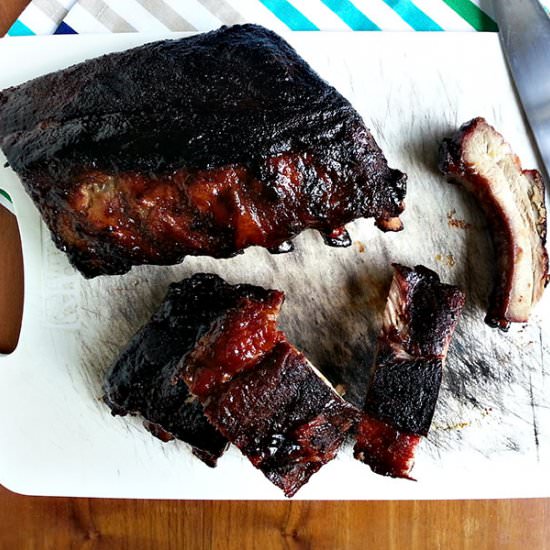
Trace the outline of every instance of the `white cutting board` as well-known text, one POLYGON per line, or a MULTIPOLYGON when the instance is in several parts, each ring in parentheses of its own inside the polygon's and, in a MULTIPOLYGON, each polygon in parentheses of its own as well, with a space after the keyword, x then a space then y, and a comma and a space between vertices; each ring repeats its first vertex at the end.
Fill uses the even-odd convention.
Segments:
MULTIPOLYGON (((206 468, 182 442, 161 443, 142 428, 139 419, 113 417, 99 399, 102 374, 134 331, 148 318, 163 297, 168 283, 199 270, 215 271, 234 282, 242 281, 282 288, 288 293, 281 324, 291 338, 318 363, 331 359, 344 369, 360 369, 361 360, 369 364, 390 274, 389 262, 422 263, 438 271, 444 281, 461 284, 469 292, 469 304, 453 344, 430 437, 421 444, 413 474, 418 482, 379 477, 352 457, 349 445, 298 493, 297 499, 428 499, 550 496, 550 395, 544 361, 549 359, 550 323, 542 321, 542 313, 548 306, 548 293, 527 327, 514 327, 507 336, 483 325, 482 302, 489 288, 488 268, 492 263, 485 222, 471 198, 442 179, 434 169, 439 139, 473 116, 483 115, 507 137, 528 168, 538 166, 501 54, 496 34, 410 33, 289 33, 286 37, 319 73, 346 96, 364 117, 392 165, 410 174, 404 233, 383 235, 364 220, 350 224, 354 245, 347 250, 323 248, 317 235, 308 231, 296 240, 296 253, 272 257, 260 249, 231 260, 191 259, 174 268, 137 268, 126 276, 83 280, 54 247, 34 207, 10 169, 0 169, 0 184, 12 194, 22 234, 25 271, 25 306, 20 343, 13 355, 0 357, 0 482, 15 492, 38 495, 206 499, 281 499, 282 494, 232 448, 214 469, 206 468), (448 218, 464 220, 470 228, 456 227, 448 218), (327 347, 332 335, 342 333, 338 342, 327 347)), ((0 89, 100 54, 134 46, 162 36, 122 34, 5 39, 0 42, 0 89)))

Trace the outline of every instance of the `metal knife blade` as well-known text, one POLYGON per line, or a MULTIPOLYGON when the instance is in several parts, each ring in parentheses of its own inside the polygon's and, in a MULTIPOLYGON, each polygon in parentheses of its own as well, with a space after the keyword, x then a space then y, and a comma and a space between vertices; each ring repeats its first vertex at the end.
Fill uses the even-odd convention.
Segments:
POLYGON ((536 0, 493 0, 493 13, 499 27, 500 41, 522 105, 537 144, 546 172, 546 180, 550 186, 550 165, 550 20, 541 4, 536 0))

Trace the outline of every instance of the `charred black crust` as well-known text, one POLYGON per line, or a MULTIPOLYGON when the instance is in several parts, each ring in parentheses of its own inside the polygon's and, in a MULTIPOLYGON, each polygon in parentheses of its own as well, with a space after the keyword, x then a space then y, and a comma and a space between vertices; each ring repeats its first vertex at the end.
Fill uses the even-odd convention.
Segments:
MULTIPOLYGON (((229 311, 239 311, 245 302, 260 306, 276 296, 279 306, 283 293, 249 285, 230 285, 216 275, 197 274, 171 286, 166 299, 150 321, 137 333, 104 379, 105 401, 114 414, 141 414, 145 419, 145 427, 163 441, 178 438, 192 445, 194 454, 210 466, 214 466, 229 441, 235 444, 267 478, 291 497, 320 468, 335 456, 347 434, 359 420, 360 413, 354 406, 346 402, 317 374, 303 355, 286 341, 276 337, 269 348, 244 370, 225 370, 215 383, 197 399, 191 394, 184 380, 196 389, 185 375, 192 366, 191 352, 203 336, 229 311)), ((243 317, 239 317, 234 326, 224 325, 222 333, 236 329, 235 336, 241 336, 243 317)), ((211 368, 220 368, 217 358, 211 368)))
POLYGON ((508 332, 512 322, 504 318, 502 311, 503 307, 498 303, 498 298, 499 294, 496 290, 491 293, 490 300, 490 304, 489 309, 484 319, 485 323, 492 328, 497 328, 504 332, 508 332))
POLYGON ((439 149, 439 158, 438 167, 441 173, 446 176, 449 180, 453 181, 458 176, 463 174, 463 163, 460 154, 457 150, 455 140, 446 137, 441 143, 439 149))
MULTIPOLYGON (((406 190, 406 174, 389 168, 382 152, 354 108, 339 92, 322 80, 302 58, 278 35, 257 25, 238 25, 183 39, 157 42, 119 53, 106 55, 0 92, 0 146, 40 210, 54 236, 56 245, 67 253, 73 265, 89 278, 103 274, 122 274, 138 263, 176 264, 186 256, 205 252, 174 248, 159 258, 142 257, 128 249, 116 246, 108 235, 87 234, 84 227, 72 229, 83 237, 84 246, 71 245, 56 224, 60 211, 76 216, 67 204, 67 196, 77 185, 78 175, 91 170, 106 174, 139 173, 161 175, 179 169, 200 170, 232 165, 244 167, 268 188, 273 176, 265 160, 284 153, 307 154, 329 175, 323 182, 313 167, 302 167, 303 191, 309 197, 312 226, 325 232, 359 217, 392 218, 400 215, 406 190), (341 187, 348 193, 345 206, 341 200, 338 212, 327 217, 331 192, 341 187)), ((241 250, 231 242, 211 255, 228 258, 241 250)), ((270 245, 274 247, 305 229, 297 226, 270 245)))
MULTIPOLYGON (((65 163, 92 164, 99 170, 168 171, 179 167, 204 168, 238 163, 251 164, 257 159, 290 150, 310 150, 324 144, 326 161, 343 153, 351 145, 351 153, 360 153, 361 143, 348 142, 355 130, 364 130, 363 121, 346 99, 323 81, 301 57, 278 35, 260 26, 247 24, 229 27, 183 39, 155 42, 123 52, 105 55, 3 91, 0 96, 2 145, 12 166, 18 171, 45 160, 56 157, 56 167, 51 167, 57 177, 67 173, 65 163)), ((381 154, 371 137, 370 144, 381 154)))
POLYGON ((479 125, 486 122, 482 117, 476 117, 465 123, 454 133, 452 137, 443 139, 439 148, 439 161, 438 166, 441 173, 449 178, 453 182, 458 180, 466 175, 466 168, 464 164, 463 153, 463 145, 464 141, 470 134, 474 132, 479 125))
POLYGON ((351 246, 352 243, 351 238, 348 232, 345 228, 338 228, 333 231, 322 235, 324 243, 328 246, 338 248, 345 248, 351 246))
POLYGON ((272 483, 284 490, 286 496, 292 496, 317 471, 327 462, 333 458, 349 431, 359 418, 357 409, 344 401, 314 373, 302 354, 298 353, 286 342, 277 345, 269 355, 252 370, 240 375, 224 385, 224 389, 205 408, 205 412, 210 421, 252 461, 272 483))
POLYGON ((191 396, 185 383, 176 376, 181 358, 195 345, 196 341, 210 326, 211 322, 227 309, 235 306, 242 297, 264 298, 268 293, 264 288, 248 285, 229 285, 215 274, 197 274, 192 277, 171 285, 163 303, 147 324, 137 332, 110 370, 104 382, 105 401, 115 415, 139 414, 147 420, 149 425, 154 426, 153 435, 163 435, 160 429, 193 446, 198 456, 211 466, 223 452, 228 442, 206 421, 201 403, 191 396))
POLYGON ((400 300, 403 304, 404 315, 402 321, 406 328, 389 327, 380 334, 375 368, 368 387, 365 410, 371 417, 384 421, 401 432, 419 435, 427 435, 434 413, 441 381, 443 364, 449 343, 464 305, 465 299, 464 293, 455 286, 441 283, 438 275, 433 271, 419 264, 414 269, 394 263, 394 282, 398 282, 400 290, 400 300))
POLYGON ((377 365, 370 383, 364 410, 371 416, 387 422, 401 432, 426 436, 429 431, 436 405, 442 377, 442 360, 438 358, 399 360, 387 352, 377 357, 377 365))
POLYGON ((407 286, 407 294, 406 321, 408 325, 408 337, 402 344, 407 352, 416 357, 444 357, 446 348, 454 331, 465 302, 465 295, 458 287, 440 282, 439 276, 433 271, 419 264, 413 269, 397 264, 393 264, 394 269, 401 279, 403 284, 407 286))
POLYGON ((270 254, 283 254, 288 253, 294 251, 295 245, 294 247, 294 243, 290 240, 288 240, 283 242, 277 246, 269 249, 270 254))

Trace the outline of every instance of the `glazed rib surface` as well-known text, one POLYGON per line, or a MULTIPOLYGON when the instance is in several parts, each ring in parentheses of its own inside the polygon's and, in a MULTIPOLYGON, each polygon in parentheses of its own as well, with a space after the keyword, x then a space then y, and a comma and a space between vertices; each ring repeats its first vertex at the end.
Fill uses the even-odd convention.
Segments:
POLYGON ((176 438, 191 444, 195 455, 213 467, 229 442, 234 443, 251 462, 288 496, 295 494, 322 466, 335 457, 347 434, 358 421, 359 411, 342 399, 323 377, 277 328, 277 319, 284 297, 282 292, 251 285, 230 285, 215 275, 201 273, 171 285, 165 301, 147 324, 139 330, 108 372, 104 383, 105 401, 115 415, 133 414, 143 416, 145 428, 164 441, 176 438))
POLYGON ((192 350, 204 332, 208 330, 213 321, 235 306, 244 298, 266 299, 269 293, 262 288, 250 285, 229 285, 217 276, 209 274, 198 274, 171 285, 163 302, 147 324, 138 331, 114 363, 104 381, 105 401, 115 415, 133 414, 141 416, 147 429, 165 441, 175 438, 185 441, 191 445, 195 454, 212 467, 227 445, 227 440, 205 420, 202 404, 191 395, 185 382, 178 377, 178 366, 183 356, 192 350))
POLYGON ((97 58, 0 92, 0 145, 42 214, 58 247, 67 253, 71 261, 85 276, 122 273, 139 264, 173 264, 192 254, 227 258, 254 244, 273 250, 289 250, 287 241, 308 227, 343 236, 335 245, 348 242, 341 226, 358 217, 374 217, 381 229, 400 229, 398 217, 403 209, 406 175, 391 168, 358 113, 340 93, 321 79, 284 40, 271 31, 255 25, 241 25, 178 40, 168 40, 97 58))

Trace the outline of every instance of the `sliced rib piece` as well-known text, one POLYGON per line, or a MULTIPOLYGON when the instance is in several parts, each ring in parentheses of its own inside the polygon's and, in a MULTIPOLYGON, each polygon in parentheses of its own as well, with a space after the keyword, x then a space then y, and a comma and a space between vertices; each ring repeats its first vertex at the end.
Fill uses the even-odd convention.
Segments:
POLYGON ((454 136, 443 141, 440 150, 440 169, 446 175, 459 182, 475 196, 488 219, 494 244, 496 259, 495 281, 485 321, 491 326, 507 330, 512 322, 526 322, 534 306, 539 300, 548 281, 548 255, 545 247, 546 237, 546 215, 544 183, 539 172, 535 170, 523 170, 520 161, 500 134, 482 118, 478 117, 464 124, 454 136))
POLYGON ((182 360, 180 375, 203 404, 206 417, 229 441, 235 444, 268 479, 283 490, 286 496, 292 496, 310 477, 335 456, 347 433, 357 422, 359 411, 342 399, 330 385, 302 354, 286 341, 285 335, 276 329, 276 320, 284 294, 271 290, 268 299, 243 298, 237 306, 221 315, 182 360))
MULTIPOLYGON (((358 217, 373 217, 383 230, 399 230, 407 176, 391 168, 360 116, 340 93, 321 79, 299 55, 275 33, 255 25, 241 25, 179 40, 167 40, 98 58, 0 92, 0 145, 45 219, 57 246, 67 253, 72 264, 86 276, 123 273, 138 264, 174 264, 191 254, 227 258, 254 244, 278 251, 291 250, 288 241, 308 227, 329 234, 358 217)), ((350 242, 341 231, 333 244, 341 246, 350 242)))
POLYGON ((193 452, 212 467, 227 445, 227 440, 208 423, 204 416, 202 404, 189 393, 186 383, 177 377, 178 365, 184 355, 192 349, 204 331, 208 330, 212 322, 228 310, 235 307, 243 298, 254 298, 259 302, 270 299, 271 293, 253 285, 229 285, 216 275, 199 274, 171 285, 163 303, 147 324, 139 330, 114 364, 106 377, 104 385, 105 401, 116 415, 138 414, 145 418, 144 426, 164 441, 175 438, 185 441, 193 447, 193 452))
POLYGON ((292 496, 325 464, 335 457, 348 432, 358 421, 358 410, 343 400, 312 366, 303 355, 287 342, 280 342, 251 369, 245 371, 220 387, 218 392, 205 402, 205 413, 207 417, 270 481, 283 490, 286 496, 292 496))
POLYGON ((359 425, 354 453, 355 457, 367 464, 378 474, 408 478, 413 465, 415 449, 421 437, 428 434, 435 408, 440 386, 443 366, 449 345, 465 301, 465 296, 457 287, 441 283, 437 274, 422 265, 411 268, 394 263, 394 274, 384 314, 382 330, 378 340, 378 348, 375 366, 369 385, 364 409, 365 413, 359 425))

